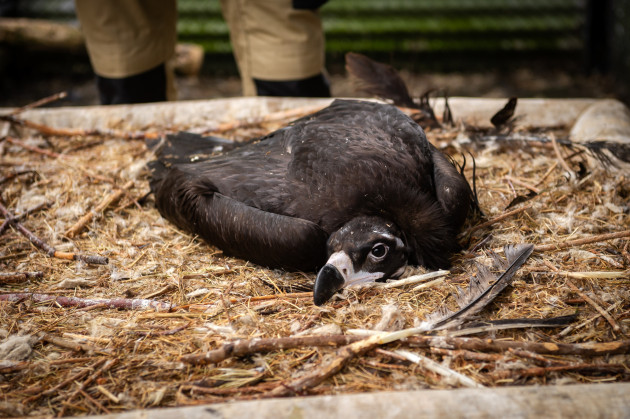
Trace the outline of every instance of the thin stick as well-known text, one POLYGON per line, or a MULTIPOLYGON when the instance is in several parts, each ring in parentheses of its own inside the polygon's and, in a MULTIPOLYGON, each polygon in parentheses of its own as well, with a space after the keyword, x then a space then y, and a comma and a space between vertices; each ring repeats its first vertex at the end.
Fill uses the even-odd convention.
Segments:
POLYGON ((448 380, 453 380, 465 387, 474 388, 484 388, 485 386, 464 375, 459 373, 436 362, 431 359, 421 355, 407 351, 401 350, 397 350, 393 352, 403 357, 409 361, 417 364, 428 370, 440 375, 444 377, 448 380))
POLYGON ((379 286, 379 288, 384 288, 386 289, 391 288, 400 287, 413 284, 435 278, 443 276, 450 274, 450 271, 446 270, 437 270, 439 271, 430 272, 425 274, 415 275, 410 276, 399 280, 396 280, 379 286))
POLYGON ((542 177, 536 184, 536 186, 537 186, 543 183, 546 179, 553 171, 557 166, 558 165, 558 161, 555 161, 551 166, 545 173, 542 177))
POLYGON ((357 356, 359 356, 377 347, 383 343, 381 334, 360 340, 344 346, 337 350, 336 357, 325 363, 315 370, 311 371, 296 379, 284 382, 279 386, 272 390, 262 395, 262 397, 281 397, 292 396, 303 393, 307 390, 320 384, 325 380, 343 369, 348 362, 357 356))
POLYGON ((574 173, 565 160, 562 155, 556 139, 554 134, 550 132, 549 136, 551 140, 553 147, 559 162, 565 170, 573 176, 575 174, 574 173))
POLYGON ((72 238, 82 230, 94 217, 98 215, 108 207, 120 199, 126 192, 129 189, 133 186, 134 182, 132 181, 128 181, 119 189, 111 193, 102 200, 96 207, 85 214, 71 227, 65 232, 66 237, 72 238))
POLYGON ((36 170, 32 170, 28 169, 30 170, 24 170, 18 171, 11 173, 4 177, 0 179, 0 185, 1 185, 17 177, 28 174, 38 174, 36 170))
POLYGON ((31 103, 19 108, 17 108, 10 112, 8 115, 14 116, 25 111, 38 107, 40 107, 58 100, 63 99, 67 97, 67 92, 63 91, 41 99, 31 103))
POLYGON ((580 239, 576 239, 556 244, 536 245, 534 249, 535 252, 542 252, 556 250, 561 250, 566 248, 605 241, 619 238, 623 238, 630 237, 630 230, 626 230, 619 232, 602 234, 580 239))
POLYGON ((453 337, 429 336, 414 336, 406 339, 405 343, 411 347, 438 347, 452 349, 462 349, 479 351, 484 352, 505 352, 511 348, 516 349, 521 349, 540 354, 561 355, 600 356, 615 354, 623 354, 630 351, 630 340, 626 340, 609 342, 590 342, 578 344, 569 344, 546 342, 532 342, 510 341, 495 339, 488 339, 453 337))
POLYGON ((0 301, 20 302, 26 299, 30 299, 37 302, 44 303, 55 303, 62 307, 79 307, 81 308, 101 304, 109 308, 137 310, 146 310, 153 309, 157 311, 168 311, 172 308, 172 304, 153 300, 117 298, 111 299, 87 299, 76 297, 72 297, 56 296, 47 294, 31 293, 20 293, 0 294, 0 301))
MULTIPOLYGON (((575 325, 571 325, 566 328, 559 333, 558 332, 558 337, 563 337, 575 330, 579 329, 587 325, 602 316, 599 313, 594 316, 586 320, 581 323, 575 325)), ((624 301, 619 301, 611 306, 605 311, 609 312, 615 309, 621 305, 624 301)), ((580 298, 580 302, 584 302, 584 300, 580 298)))
POLYGON ((522 212, 528 210, 533 206, 530 204, 504 213, 492 219, 485 222, 472 227, 469 232, 470 234, 480 229, 482 229, 494 224, 505 219, 522 212))
POLYGON ((79 260, 89 264, 107 265, 109 262, 108 258, 96 255, 86 255, 66 252, 62 252, 57 250, 40 239, 18 222, 14 216, 0 203, 0 211, 6 219, 16 227, 19 232, 27 238, 33 245, 47 253, 49 257, 52 257, 69 260, 79 260))
POLYGON ((540 189, 535 186, 521 180, 508 175, 506 175, 505 178, 506 179, 517 185, 522 186, 536 193, 536 194, 540 194, 540 189))
MULTIPOLYGON (((432 353, 450 357, 455 359, 458 358, 474 361, 491 362, 495 362, 504 361, 506 357, 502 354, 489 354, 477 352, 470 351, 461 349, 457 350, 453 350, 441 348, 431 347, 430 352, 432 353)), ((377 351, 381 351, 379 348, 377 351)))
POLYGON ((78 352, 82 351, 85 352, 95 352, 108 355, 112 352, 108 349, 104 349, 87 344, 68 340, 48 334, 44 334, 41 338, 41 340, 60 347, 72 350, 78 352))
POLYGON ((31 279, 39 279, 43 278, 43 272, 39 271, 37 272, 10 272, 0 273, 0 283, 22 282, 31 279))
MULTIPOLYGON (((117 359, 109 359, 97 370, 84 381, 66 400, 67 403, 71 403, 74 399, 80 392, 86 388, 97 378, 104 372, 117 362, 117 359)), ((63 417, 65 413, 66 405, 64 404, 56 417, 63 417)))
POLYGON ((152 331, 147 332, 143 331, 139 331, 131 332, 134 334, 144 336, 168 336, 173 335, 188 328, 188 327, 193 323, 189 322, 188 323, 182 326, 180 326, 170 330, 160 331, 156 332, 152 331))
MULTIPOLYGON (((82 370, 71 376, 57 385, 47 390, 23 400, 23 403, 26 404, 37 400, 41 397, 49 396, 55 393, 60 389, 81 378, 89 373, 89 369, 87 368, 82 370)), ((106 358, 98 360, 89 368, 95 368, 101 365, 106 362, 106 358)))
POLYGON ((223 344, 221 348, 201 354, 191 354, 180 357, 180 360, 187 363, 197 365, 202 365, 221 362, 227 358, 287 349, 299 348, 308 346, 325 347, 346 345, 350 343, 363 339, 362 337, 342 335, 320 335, 316 336, 283 337, 279 338, 260 338, 248 340, 239 340, 223 344))
POLYGON ((39 154, 45 155, 49 157, 56 158, 68 158, 68 156, 34 146, 29 145, 22 141, 11 137, 5 137, 6 141, 10 143, 39 154))
POLYGON ((102 404, 92 397, 82 389, 80 389, 79 392, 82 395, 89 401, 98 408, 108 414, 112 413, 111 412, 111 411, 104 407, 102 404))
POLYGON ((620 333, 621 329, 618 323, 613 319, 611 315, 585 293, 575 286, 571 281, 567 279, 566 283, 573 292, 577 293, 581 297, 589 304, 601 315, 606 319, 611 326, 615 332, 620 333))
POLYGON ((497 371, 489 374, 494 380, 508 379, 518 377, 526 377, 543 376, 553 372, 565 372, 569 371, 594 374, 622 374, 627 373, 625 365, 615 364, 573 364, 571 365, 566 365, 543 367, 536 367, 517 370, 513 370, 497 371))
POLYGON ((228 131, 246 127, 255 126, 264 123, 282 121, 288 119, 293 119, 307 115, 319 111, 328 105, 319 105, 317 106, 305 107, 285 110, 272 113, 260 117, 234 121, 219 124, 216 127, 206 131, 206 133, 215 133, 228 131))
MULTIPOLYGON (((312 297, 313 293, 311 292, 300 292, 296 293, 274 294, 271 295, 257 296, 247 298, 248 301, 256 302, 254 301, 263 301, 276 299, 287 298, 308 298, 312 297)), ((231 300, 230 300, 232 302, 236 302, 231 300)))
POLYGON ((36 130, 41 134, 47 136, 65 136, 69 137, 82 136, 93 136, 118 138, 130 140, 141 139, 157 138, 163 133, 157 132, 126 132, 114 130, 101 130, 95 129, 91 130, 77 129, 70 129, 56 128, 37 123, 27 120, 19 118, 13 115, 0 115, 0 119, 11 123, 17 125, 36 130))

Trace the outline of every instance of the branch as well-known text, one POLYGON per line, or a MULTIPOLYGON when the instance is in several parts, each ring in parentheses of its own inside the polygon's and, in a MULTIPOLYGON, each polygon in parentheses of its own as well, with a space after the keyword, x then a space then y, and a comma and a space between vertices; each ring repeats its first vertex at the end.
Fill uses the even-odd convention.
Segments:
POLYGON ((99 214, 112 204, 120 199, 127 191, 127 190, 133 186, 133 181, 129 181, 118 190, 113 192, 104 198, 96 207, 85 214, 71 227, 65 232, 66 237, 72 238, 82 230, 95 216, 99 214))
POLYGON ((36 272, 10 272, 0 273, 0 283, 5 283, 20 282, 25 281, 29 279, 39 279, 43 278, 43 272, 38 271, 36 272))
POLYGON ((0 294, 0 301, 19 302, 28 299, 42 303, 54 303, 62 307, 77 307, 82 308, 92 306, 99 304, 109 308, 136 310, 144 310, 153 309, 157 311, 170 311, 172 304, 153 300, 117 298, 111 299, 88 299, 76 297, 67 297, 36 293, 11 293, 7 294, 0 294))
POLYGON ((471 234, 476 231, 485 228, 505 219, 522 212, 527 210, 531 208, 531 203, 530 205, 524 206, 504 213, 497 216, 492 219, 485 222, 472 227, 467 234, 471 234))
POLYGON ((20 233, 26 237, 34 246, 47 253, 49 257, 52 257, 69 260, 79 260, 89 264, 107 265, 109 262, 108 258, 96 255, 86 255, 59 251, 52 247, 36 236, 17 221, 16 217, 11 214, 0 202, 0 211, 6 219, 4 223, 10 223, 14 225, 20 233))
POLYGON ((405 342, 411 347, 428 348, 433 347, 451 349, 461 349, 485 352, 504 352, 510 349, 520 349, 539 354, 562 355, 599 356, 628 353, 630 350, 630 340, 625 340, 609 342, 590 342, 578 344, 568 344, 548 342, 532 342, 510 341, 495 339, 486 339, 440 336, 416 336, 407 338, 405 342))
POLYGON ((18 114, 34 108, 43 106, 50 103, 67 97, 67 92, 63 92, 57 93, 47 97, 43 98, 31 103, 19 108, 17 108, 10 112, 8 115, 14 116, 18 114))
POLYGON ((6 141, 10 143, 39 154, 45 155, 49 157, 56 158, 67 158, 68 156, 34 146, 29 145, 22 141, 11 137, 5 137, 6 141))
POLYGON ((220 362, 231 357, 245 356, 257 353, 267 352, 311 346, 320 347, 346 345, 364 338, 361 337, 342 335, 320 335, 316 336, 309 336, 289 337, 240 340, 223 344, 221 348, 207 352, 203 354, 191 354, 180 357, 180 361, 196 365, 202 365, 220 362))
POLYGON ((575 286, 572 282, 567 279, 566 283, 573 292, 577 293, 581 297, 589 304, 602 316, 606 319, 611 326, 615 332, 620 333, 621 329, 618 323, 613 319, 611 315, 585 293, 575 286))
POLYGON ((41 134, 47 136, 65 136, 69 137, 82 136, 93 136, 117 138, 130 140, 156 138, 163 134, 156 132, 127 132, 115 130, 102 130, 94 129, 90 130, 78 129, 70 129, 56 128, 19 118, 13 115, 0 115, 0 120, 24 127, 36 130, 41 134))
POLYGON ((630 230, 626 230, 618 232, 602 234, 580 239, 576 239, 556 244, 538 245, 534 247, 534 252, 541 252, 566 249, 567 248, 577 246, 605 241, 619 238, 623 238, 630 237, 630 230))
POLYGON ((319 105, 315 106, 305 107, 285 110, 267 114, 261 117, 240 120, 218 124, 217 126, 206 131, 206 133, 219 133, 246 127, 255 126, 259 125, 263 123, 282 121, 289 119, 295 119, 319 111, 328 105, 319 105))

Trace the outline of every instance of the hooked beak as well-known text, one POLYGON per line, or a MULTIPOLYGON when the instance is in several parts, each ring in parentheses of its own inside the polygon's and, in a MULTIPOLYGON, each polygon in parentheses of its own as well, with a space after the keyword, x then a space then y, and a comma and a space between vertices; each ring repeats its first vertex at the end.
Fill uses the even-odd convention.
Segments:
POLYGON ((376 280, 382 277, 385 274, 381 272, 354 272, 354 268, 350 257, 344 252, 340 251, 331 255, 325 266, 319 272, 315 282, 313 298, 315 305, 320 306, 330 299, 336 292, 346 287, 376 280))

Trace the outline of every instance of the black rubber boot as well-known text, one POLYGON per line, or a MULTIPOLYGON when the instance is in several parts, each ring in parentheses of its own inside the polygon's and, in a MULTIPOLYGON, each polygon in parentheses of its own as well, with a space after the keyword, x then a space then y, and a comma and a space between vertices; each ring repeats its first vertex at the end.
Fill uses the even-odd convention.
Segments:
POLYGON ((270 81, 254 79, 255 84, 258 96, 272 96, 295 97, 330 97, 330 87, 328 81, 323 74, 319 74, 305 79, 286 81, 270 81))
POLYGON ((157 67, 140 74, 123 78, 108 78, 97 75, 97 86, 99 91, 100 101, 102 105, 141 103, 167 101, 167 86, 165 65, 162 64, 157 67))

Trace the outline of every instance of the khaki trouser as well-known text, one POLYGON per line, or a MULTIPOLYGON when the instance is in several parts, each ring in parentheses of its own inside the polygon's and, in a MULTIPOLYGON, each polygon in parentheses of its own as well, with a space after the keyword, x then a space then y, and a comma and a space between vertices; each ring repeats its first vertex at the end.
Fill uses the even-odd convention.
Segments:
POLYGON ((93 70, 99 76, 110 78, 122 78, 136 75, 154 68, 162 64, 166 64, 167 72, 167 97, 171 100, 175 99, 175 91, 171 58, 174 57, 177 36, 176 31, 176 23, 177 15, 176 0, 75 0, 76 12, 81 24, 93 70))
MULTIPOLYGON (((324 71, 324 37, 318 11, 292 9, 292 0, 221 0, 224 17, 229 26, 232 45, 242 81, 243 95, 252 96, 256 94, 252 78, 270 81, 298 80, 314 76, 324 71)), ((77 14, 81 23, 92 65, 96 74, 109 78, 123 78, 139 74, 167 62, 174 56, 176 37, 176 0, 75 0, 77 14)), ((169 99, 174 98, 172 66, 166 75, 169 82, 169 99)))
POLYGON ((314 76, 324 71, 324 37, 320 18, 317 11, 292 9, 292 0, 221 0, 223 15, 229 26, 232 45, 242 81, 243 95, 248 96, 256 95, 253 79, 272 81, 298 80, 314 76))

